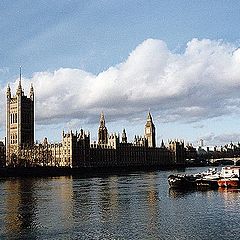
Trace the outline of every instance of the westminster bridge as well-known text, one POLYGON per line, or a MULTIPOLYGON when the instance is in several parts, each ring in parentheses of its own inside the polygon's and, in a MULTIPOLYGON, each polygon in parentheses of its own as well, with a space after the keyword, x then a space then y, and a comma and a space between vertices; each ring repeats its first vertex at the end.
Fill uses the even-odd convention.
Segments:
POLYGON ((227 157, 225 158, 209 159, 209 162, 213 164, 223 164, 236 165, 240 165, 240 157, 235 157, 233 158, 229 157, 229 158, 227 157))

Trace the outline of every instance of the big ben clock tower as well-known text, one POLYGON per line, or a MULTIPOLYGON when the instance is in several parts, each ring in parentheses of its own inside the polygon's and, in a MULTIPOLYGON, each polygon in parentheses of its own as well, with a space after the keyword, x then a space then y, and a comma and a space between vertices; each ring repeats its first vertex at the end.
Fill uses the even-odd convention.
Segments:
POLYGON ((145 137, 148 141, 148 147, 154 147, 154 148, 156 147, 155 134, 155 128, 152 118, 150 111, 148 112, 147 121, 145 125, 145 137))

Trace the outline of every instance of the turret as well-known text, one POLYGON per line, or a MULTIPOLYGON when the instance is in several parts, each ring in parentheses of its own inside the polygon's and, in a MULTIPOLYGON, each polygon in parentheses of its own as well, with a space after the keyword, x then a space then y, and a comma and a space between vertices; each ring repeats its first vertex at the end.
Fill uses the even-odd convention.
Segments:
POLYGON ((105 121, 104 114, 105 113, 101 112, 100 117, 100 125, 101 127, 105 127, 105 121))
POLYGON ((18 89, 17 87, 16 95, 21 96, 22 95, 22 91, 21 80, 19 80, 18 89))
POLYGON ((30 98, 33 102, 34 98, 34 91, 33 84, 31 82, 30 93, 30 98))
POLYGON ((123 129, 122 136, 122 143, 127 143, 127 138, 125 129, 123 129))
POLYGON ((7 99, 10 99, 11 97, 11 91, 9 83, 8 85, 6 95, 7 95, 7 99))
POLYGON ((103 112, 102 112, 100 116, 100 125, 98 131, 98 144, 107 144, 108 142, 108 133, 107 129, 105 125, 105 120, 103 112))
POLYGON ((165 148, 165 147, 163 139, 162 138, 161 147, 161 148, 165 148))

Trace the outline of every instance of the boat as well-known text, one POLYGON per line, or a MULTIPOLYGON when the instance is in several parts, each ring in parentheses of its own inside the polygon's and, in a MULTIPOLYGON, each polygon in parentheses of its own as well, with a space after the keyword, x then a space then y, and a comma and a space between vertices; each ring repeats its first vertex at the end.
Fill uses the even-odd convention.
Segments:
POLYGON ((196 184, 197 188, 205 188, 214 189, 218 188, 218 180, 216 179, 207 179, 201 178, 196 180, 196 184))
POLYGON ((186 175, 179 175, 181 174, 175 175, 170 175, 168 178, 168 182, 170 186, 170 188, 179 188, 183 189, 196 188, 218 188, 218 182, 217 182, 220 178, 220 173, 217 168, 209 168, 207 171, 200 173, 190 175, 184 174, 186 175))
POLYGON ((202 188, 212 188, 210 189, 218 188, 218 180, 221 179, 221 172, 219 172, 217 168, 210 168, 205 172, 201 173, 199 177, 196 181, 196 183, 197 187, 202 188))
POLYGON ((195 188, 196 188, 196 181, 198 177, 193 175, 184 175, 178 174, 176 175, 170 175, 168 178, 168 182, 170 186, 170 188, 184 189, 195 188))
POLYGON ((240 187, 240 166, 226 166, 225 168, 224 166, 220 172, 217 168, 210 168, 205 172, 195 174, 191 175, 186 175, 188 174, 183 175, 179 174, 175 175, 171 175, 168 177, 168 181, 170 188, 177 188, 182 189, 197 188, 201 189, 202 188, 208 188, 212 189, 220 187, 228 187, 226 188, 235 187, 240 187))
POLYGON ((239 182, 239 178, 235 177, 230 177, 232 178, 223 178, 218 180, 217 183, 218 181, 218 186, 221 187, 232 188, 236 188, 240 186, 239 182))
POLYGON ((223 167, 221 173, 221 177, 218 181, 218 186, 220 187, 233 188, 240 187, 240 166, 226 166, 228 167, 223 167))

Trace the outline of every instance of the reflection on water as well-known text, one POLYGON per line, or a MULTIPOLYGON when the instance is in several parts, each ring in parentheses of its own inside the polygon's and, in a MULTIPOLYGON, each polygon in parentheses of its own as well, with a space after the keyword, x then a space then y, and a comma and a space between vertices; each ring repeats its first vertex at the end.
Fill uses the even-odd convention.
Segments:
POLYGON ((221 197, 223 199, 225 210, 231 214, 233 213, 233 215, 235 210, 236 212, 236 209, 240 209, 240 204, 239 200, 240 196, 240 189, 235 189, 219 188, 219 190, 218 190, 221 197))
POLYGON ((177 198, 184 197, 186 195, 188 195, 195 192, 197 190, 193 189, 185 189, 187 190, 183 189, 179 189, 169 188, 169 196, 173 198, 177 198))
POLYGON ((148 231, 149 231, 151 236, 154 236, 158 226, 156 225, 158 216, 157 213, 158 213, 157 206, 159 199, 157 188, 156 179, 156 175, 155 175, 152 173, 150 173, 147 179, 147 197, 146 195, 149 210, 146 212, 148 213, 147 218, 149 220, 148 227, 148 231))
POLYGON ((171 172, 165 171, 147 172, 143 172, 121 175, 115 175, 102 177, 84 178, 80 176, 48 178, 23 178, 1 179, 0 184, 1 197, 0 208, 0 239, 6 238, 15 239, 226 239, 231 238, 238 239, 240 219, 237 212, 240 207, 240 191, 223 189, 208 191, 176 191, 168 188, 167 177, 171 172))
POLYGON ((71 178, 61 177, 56 179, 52 178, 47 180, 41 179, 28 178, 22 179, 18 178, 9 179, 2 183, 1 190, 4 201, 0 204, 1 217, 4 224, 1 227, 1 236, 7 236, 10 238, 18 238, 35 239, 41 232, 46 227, 46 223, 51 223, 51 225, 55 225, 61 219, 64 227, 65 228, 72 226, 72 215, 73 211, 72 200, 72 183, 71 178), (55 218, 55 224, 52 223, 55 218), (51 192, 47 192, 47 190, 51 190, 51 192), (55 202, 53 206, 52 200, 55 202), (53 211, 55 207, 55 211, 53 211))
POLYGON ((5 215, 5 231, 9 236, 14 235, 12 236, 18 235, 22 233, 28 229, 32 229, 32 230, 36 227, 34 224, 35 205, 35 201, 33 187, 33 182, 28 179, 24 182, 18 179, 13 181, 9 180, 5 182, 5 188, 6 192, 5 197, 6 210, 5 215))

